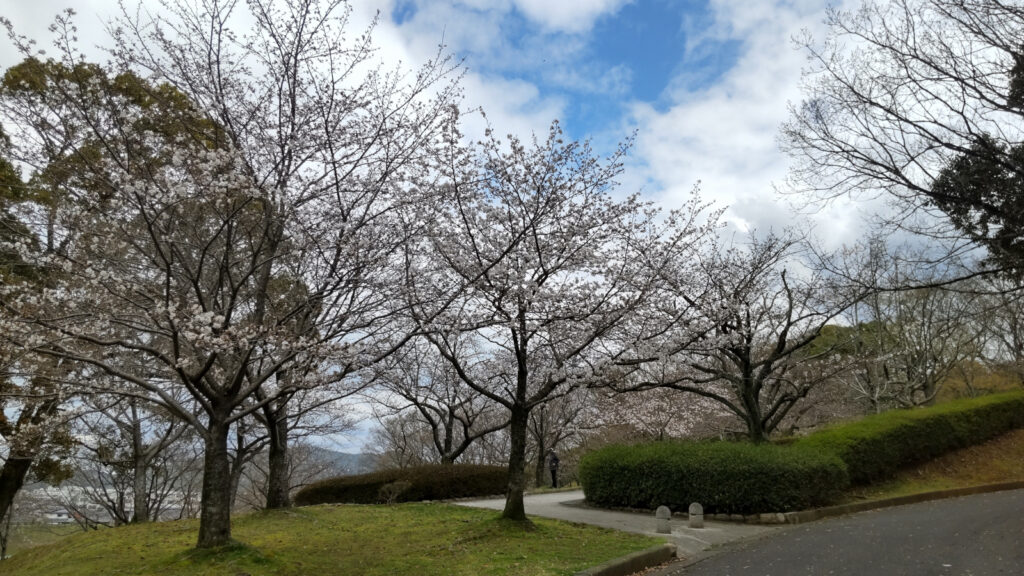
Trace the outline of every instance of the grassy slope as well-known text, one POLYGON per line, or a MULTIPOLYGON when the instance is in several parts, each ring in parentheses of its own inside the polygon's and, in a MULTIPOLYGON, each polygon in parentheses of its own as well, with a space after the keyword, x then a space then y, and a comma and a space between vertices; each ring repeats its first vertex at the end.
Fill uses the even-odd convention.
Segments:
POLYGON ((536 518, 533 532, 497 519, 495 512, 438 504, 406 504, 394 506, 341 505, 300 508, 291 511, 253 514, 235 518, 233 536, 246 544, 216 554, 191 552, 198 524, 191 521, 125 527, 71 536, 56 544, 24 551, 0 565, 0 571, 9 576, 110 575, 299 575, 310 574, 381 575, 385 574, 522 575, 570 574, 596 564, 659 543, 651 538, 536 518))
POLYGON ((1014 430, 983 444, 955 451, 928 462, 901 470, 894 479, 883 483, 854 488, 847 492, 846 502, 894 497, 923 492, 1018 480, 1024 480, 1024 430, 1014 430))
MULTIPOLYGON (((55 543, 68 536, 82 531, 78 524, 58 525, 34 524, 16 524, 11 526, 11 534, 7 554, 12 555, 32 547, 55 543)), ((4 573, 0 569, 0 574, 4 573)))

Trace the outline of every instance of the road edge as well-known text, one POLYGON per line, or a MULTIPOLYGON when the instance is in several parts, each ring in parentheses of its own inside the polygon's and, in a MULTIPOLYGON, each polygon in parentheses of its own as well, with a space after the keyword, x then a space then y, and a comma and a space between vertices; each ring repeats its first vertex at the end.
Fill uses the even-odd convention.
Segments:
POLYGON ((798 524, 825 518, 897 506, 978 494, 1020 489, 1024 488, 1024 481, 1012 481, 998 483, 926 492, 891 498, 846 504, 795 512, 782 513, 785 522, 778 522, 778 515, 771 515, 776 517, 775 521, 763 522, 769 524, 779 523, 798 524))
POLYGON ((576 573, 574 576, 626 576, 657 566, 675 558, 677 549, 675 544, 667 543, 655 546, 614 559, 608 561, 601 564, 576 573))

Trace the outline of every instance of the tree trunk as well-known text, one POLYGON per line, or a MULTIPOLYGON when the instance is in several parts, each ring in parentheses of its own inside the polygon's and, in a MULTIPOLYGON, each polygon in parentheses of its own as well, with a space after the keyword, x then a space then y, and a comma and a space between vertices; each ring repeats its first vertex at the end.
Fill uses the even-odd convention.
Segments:
POLYGON ((741 366, 743 387, 740 398, 745 412, 745 423, 747 427, 749 440, 756 444, 763 443, 767 437, 765 426, 763 422, 759 394, 763 382, 757 380, 749 361, 744 360, 741 366))
POLYGON ((141 427, 141 419, 137 411, 136 398, 130 398, 130 405, 133 463, 133 512, 130 519, 130 523, 147 523, 150 519, 148 503, 147 472, 149 462, 148 451, 143 441, 143 433, 141 427))
POLYGON ((133 513, 131 523, 146 523, 150 521, 147 484, 147 475, 148 463, 145 458, 136 457, 134 462, 133 493, 133 513))
POLYGON ((288 427, 286 418, 279 418, 268 422, 269 439, 268 454, 268 484, 266 498, 266 509, 282 509, 291 507, 289 492, 290 484, 290 474, 288 452, 288 427))
POLYGON ((212 416, 204 441, 205 450, 199 534, 196 548, 212 548, 227 545, 231 540, 231 470, 228 449, 228 437, 230 426, 222 421, 216 422, 212 416))
POLYGON ((511 447, 508 470, 508 484, 505 507, 502 514, 503 518, 520 521, 526 521, 525 509, 523 498, 525 486, 526 445, 529 411, 524 407, 517 405, 511 409, 510 430, 510 437, 511 447))
POLYGON ((32 457, 9 456, 0 470, 0 519, 4 518, 11 508, 15 497, 22 487, 34 460, 32 457))
MULTIPOLYGON (((0 472, 0 520, 9 512, 15 497, 22 487, 27 476, 43 443, 43 439, 37 436, 28 446, 24 446, 20 455, 11 450, 0 472)), ((23 430, 29 426, 41 426, 47 418, 56 412, 59 403, 57 399, 50 399, 35 407, 25 407, 19 415, 13 433, 23 430)))
POLYGON ((750 441, 756 444, 762 443, 766 441, 767 435, 760 422, 757 418, 752 415, 748 415, 747 419, 748 437, 750 441))
POLYGON ((234 455, 229 454, 229 508, 233 509, 235 505, 242 475, 254 449, 254 445, 245 443, 244 431, 241 426, 237 426, 235 430, 235 438, 234 455))
POLYGON ((537 447, 538 451, 535 469, 535 485, 539 488, 545 485, 545 466, 547 449, 543 442, 537 441, 537 447))
POLYGON ((924 398, 920 405, 925 406, 931 406, 935 405, 937 398, 937 385, 935 381, 930 378, 926 378, 922 387, 922 391, 924 398))

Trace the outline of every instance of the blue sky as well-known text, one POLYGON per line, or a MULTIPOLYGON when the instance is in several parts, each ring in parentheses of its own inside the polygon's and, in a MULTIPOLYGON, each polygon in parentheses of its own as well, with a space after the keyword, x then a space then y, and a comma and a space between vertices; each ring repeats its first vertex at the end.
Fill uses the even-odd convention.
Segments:
MULTIPOLYGON (((739 41, 732 39, 700 39, 700 32, 714 17, 707 2, 676 2, 669 0, 647 0, 623 4, 596 17, 591 27, 583 30, 544 27, 516 8, 501 15, 502 44, 510 48, 505 57, 468 49, 456 50, 470 68, 485 74, 524 81, 534 85, 549 98, 562 97, 565 102, 561 119, 576 138, 603 131, 603 127, 616 124, 632 101, 646 101, 663 107, 669 104, 663 94, 676 78, 686 77, 688 89, 698 90, 712 84, 733 65, 738 54, 739 41)), ((394 4, 389 19, 399 26, 414 24, 422 8, 411 0, 394 4)), ((462 15, 473 13, 476 18, 487 12, 463 4, 462 15)))

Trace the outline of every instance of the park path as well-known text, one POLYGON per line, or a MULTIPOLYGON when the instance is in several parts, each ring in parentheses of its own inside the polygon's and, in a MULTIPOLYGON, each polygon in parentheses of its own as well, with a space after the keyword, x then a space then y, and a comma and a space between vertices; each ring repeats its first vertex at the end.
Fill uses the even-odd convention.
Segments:
MULTIPOLYGON (((686 519, 674 518, 671 524, 673 534, 669 535, 656 533, 656 522, 653 513, 638 513, 591 508, 583 505, 583 491, 554 492, 525 496, 524 501, 527 514, 659 537, 676 544, 679 557, 692 558, 711 547, 766 534, 779 529, 778 527, 707 521, 703 529, 693 529, 686 527, 686 519)), ((505 498, 491 499, 460 501, 458 505, 499 510, 504 508, 505 498)))

